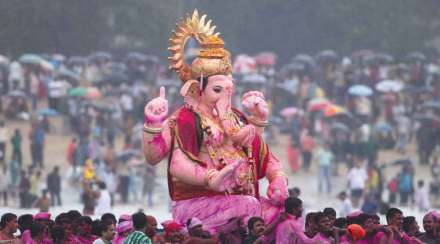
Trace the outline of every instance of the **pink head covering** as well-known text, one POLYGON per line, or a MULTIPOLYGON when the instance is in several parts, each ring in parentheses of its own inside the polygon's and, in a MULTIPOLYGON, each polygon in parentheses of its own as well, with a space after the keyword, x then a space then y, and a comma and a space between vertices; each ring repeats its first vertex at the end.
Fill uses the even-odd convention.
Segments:
POLYGON ((116 228, 117 233, 119 233, 119 234, 133 229, 133 225, 132 221, 125 221, 120 223, 119 223, 116 228))
POLYGON ((436 221, 440 221, 440 212, 439 212, 435 210, 432 211, 427 214, 431 214, 436 220, 436 221))
POLYGON ((165 229, 166 235, 168 235, 171 233, 169 232, 178 231, 182 230, 182 225, 181 225, 178 223, 174 221, 173 221, 170 223, 166 224, 165 229))
POLYGON ((353 212, 352 212, 347 215, 347 218, 352 218, 357 217, 363 213, 363 212, 358 210, 353 212))
POLYGON ((119 220, 127 221, 131 221, 132 219, 131 215, 126 214, 122 214, 121 216, 120 214, 119 220))
POLYGON ((34 220, 50 220, 51 216, 51 214, 47 212, 43 212, 39 213, 34 216, 34 220))
POLYGON ((167 225, 175 221, 172 220, 166 220, 161 223, 161 225, 164 227, 162 228, 166 228, 167 225))
POLYGON ((190 224, 187 227, 188 231, 189 230, 197 226, 202 225, 203 225, 201 221, 196 217, 192 217, 194 218, 191 218, 190 224))

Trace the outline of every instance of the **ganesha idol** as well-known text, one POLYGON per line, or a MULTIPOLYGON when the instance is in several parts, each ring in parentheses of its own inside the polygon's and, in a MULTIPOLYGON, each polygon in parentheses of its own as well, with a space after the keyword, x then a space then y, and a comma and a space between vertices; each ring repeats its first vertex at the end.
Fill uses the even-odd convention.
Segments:
POLYGON ((173 201, 173 219, 184 224, 188 218, 197 217, 211 232, 215 232, 231 218, 236 217, 263 216, 270 221, 282 207, 287 194, 287 177, 283 172, 280 162, 272 155, 262 137, 264 127, 268 125, 269 110, 263 94, 257 91, 250 91, 243 95, 242 104, 250 116, 230 106, 234 90, 234 80, 231 74, 230 53, 224 49, 224 42, 214 30, 216 26, 211 26, 211 21, 205 22, 206 15, 199 17, 197 10, 192 15, 188 16, 179 23, 170 40, 170 68, 176 71, 183 83, 180 92, 184 100, 184 105, 168 117, 168 104, 163 86, 160 89, 159 96, 145 105, 145 119, 143 133, 143 150, 148 164, 156 165, 168 156, 168 184, 170 197, 173 201), (185 45, 189 38, 194 38, 200 43, 201 49, 191 64, 185 63, 184 54, 185 45), (259 194, 259 180, 266 177, 269 182, 266 198, 259 194))

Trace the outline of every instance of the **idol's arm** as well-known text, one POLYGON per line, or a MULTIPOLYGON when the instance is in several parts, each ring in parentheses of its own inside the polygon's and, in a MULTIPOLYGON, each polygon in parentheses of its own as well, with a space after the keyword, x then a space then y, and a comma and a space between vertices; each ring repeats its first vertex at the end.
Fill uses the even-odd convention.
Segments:
POLYGON ((255 130, 258 135, 262 135, 264 131, 264 126, 265 128, 268 124, 269 110, 268 105, 263 93, 256 91, 251 91, 244 94, 242 98, 242 106, 252 115, 247 120, 254 126, 255 130))
POLYGON ((149 164, 154 165, 160 162, 168 153, 170 149, 171 136, 170 131, 170 124, 171 119, 166 120, 168 112, 168 102, 165 95, 165 87, 160 88, 159 96, 147 103, 144 109, 144 116, 145 114, 143 129, 143 150, 146 160, 149 164))
POLYGON ((277 203, 282 204, 284 200, 288 197, 288 192, 287 187, 288 183, 288 179, 285 173, 283 172, 281 162, 271 153, 270 152, 266 172, 266 178, 268 179, 269 183, 267 194, 269 198, 277 203))
POLYGON ((155 133, 151 133, 144 131, 143 134, 143 152, 146 160, 149 164, 154 165, 158 164, 162 160, 167 156, 170 149, 171 139, 171 135, 170 128, 168 120, 164 122, 164 127, 153 126, 151 125, 144 125, 144 128, 163 128, 162 132, 155 133))

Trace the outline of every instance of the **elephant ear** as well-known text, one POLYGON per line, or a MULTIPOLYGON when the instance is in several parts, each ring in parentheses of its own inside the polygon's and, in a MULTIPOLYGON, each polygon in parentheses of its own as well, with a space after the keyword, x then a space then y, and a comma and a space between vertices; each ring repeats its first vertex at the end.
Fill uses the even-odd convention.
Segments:
POLYGON ((186 82, 185 82, 181 89, 180 90, 180 95, 184 97, 185 103, 190 106, 195 106, 198 101, 199 101, 200 95, 199 85, 198 81, 194 80, 190 80, 186 82))

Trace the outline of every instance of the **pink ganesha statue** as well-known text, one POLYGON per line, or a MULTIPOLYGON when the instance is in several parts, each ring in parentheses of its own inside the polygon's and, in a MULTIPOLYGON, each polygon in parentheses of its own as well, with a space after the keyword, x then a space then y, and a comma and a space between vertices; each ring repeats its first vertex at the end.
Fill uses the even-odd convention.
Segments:
POLYGON ((159 97, 152 100, 145 106, 145 118, 143 138, 143 150, 148 164, 155 165, 168 156, 168 184, 170 197, 173 201, 173 218, 182 224, 192 217, 198 217, 211 232, 215 232, 231 218, 236 217, 263 216, 268 222, 272 221, 282 207, 287 194, 287 178, 283 171, 280 163, 271 153, 261 136, 269 115, 268 107, 263 94, 257 91, 252 91, 243 95, 242 105, 252 115, 248 116, 230 106, 234 89, 234 81, 231 75, 230 53, 224 49, 224 43, 218 33, 214 33, 215 26, 211 27, 211 21, 205 22, 205 15, 200 18, 196 10, 193 14, 180 22, 170 40, 171 46, 170 68, 175 69, 183 83, 180 92, 184 99, 184 105, 168 117, 168 103, 165 97, 165 89, 161 86, 159 97), (190 66, 184 62, 184 49, 188 38, 194 38, 201 44, 201 50, 190 66), (268 179, 267 199, 259 195, 259 186, 258 181, 264 177, 268 179))

